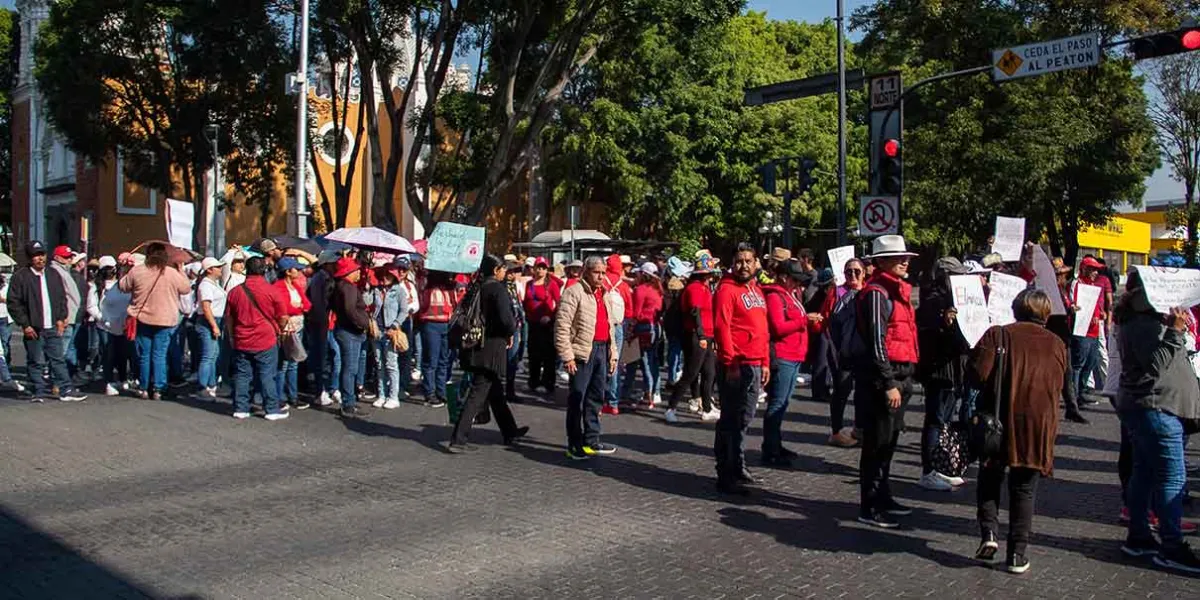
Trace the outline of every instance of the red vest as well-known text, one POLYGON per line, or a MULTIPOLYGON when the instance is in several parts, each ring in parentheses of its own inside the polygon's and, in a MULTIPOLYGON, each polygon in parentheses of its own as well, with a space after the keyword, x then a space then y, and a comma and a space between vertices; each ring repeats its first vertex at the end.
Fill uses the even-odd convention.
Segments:
POLYGON ((885 334, 885 348, 890 362, 916 364, 919 360, 918 336, 915 314, 911 301, 912 285, 885 272, 878 272, 866 285, 864 291, 882 291, 892 303, 892 310, 885 334))

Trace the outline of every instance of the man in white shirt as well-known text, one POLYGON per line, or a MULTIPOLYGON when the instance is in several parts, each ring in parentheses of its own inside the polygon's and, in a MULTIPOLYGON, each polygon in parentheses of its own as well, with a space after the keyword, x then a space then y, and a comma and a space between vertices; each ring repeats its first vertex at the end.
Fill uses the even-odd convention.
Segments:
POLYGON ((39 241, 26 243, 25 252, 30 264, 14 274, 7 293, 7 300, 10 317, 22 330, 27 358, 27 372, 33 392, 32 402, 42 402, 51 395, 51 390, 43 374, 48 363, 52 381, 57 388, 60 400, 69 402, 85 400, 87 396, 74 389, 67 368, 65 353, 67 340, 64 336, 68 327, 67 297, 63 278, 48 270, 45 246, 39 241))

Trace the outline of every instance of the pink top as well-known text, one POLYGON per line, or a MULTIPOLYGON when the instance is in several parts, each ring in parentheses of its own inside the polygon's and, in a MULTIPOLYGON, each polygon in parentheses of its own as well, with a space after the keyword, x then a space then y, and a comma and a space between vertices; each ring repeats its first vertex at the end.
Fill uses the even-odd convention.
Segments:
POLYGON ((181 295, 191 293, 191 286, 187 277, 177 269, 169 266, 161 270, 145 265, 137 265, 117 283, 120 290, 131 294, 131 300, 127 311, 128 315, 133 316, 141 323, 154 326, 173 327, 179 323, 181 311, 180 300, 181 295))

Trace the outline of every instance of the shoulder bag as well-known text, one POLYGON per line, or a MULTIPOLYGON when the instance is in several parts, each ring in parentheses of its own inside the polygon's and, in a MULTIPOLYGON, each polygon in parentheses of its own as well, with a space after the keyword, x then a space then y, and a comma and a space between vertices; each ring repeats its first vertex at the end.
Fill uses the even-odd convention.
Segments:
POLYGON ((255 308, 272 326, 278 337, 278 343, 285 359, 295 362, 303 362, 308 357, 298 332, 286 333, 280 330, 277 322, 269 317, 261 307, 248 286, 243 285, 243 290, 251 303, 255 308))
POLYGON ((125 336, 127 340, 131 341, 135 340, 137 328, 138 320, 142 311, 150 296, 154 290, 162 276, 164 271, 160 270, 150 289, 147 293, 147 296, 139 307, 135 316, 127 316, 125 323, 125 336))
POLYGON ((1005 431, 1004 420, 1006 395, 1004 391, 1005 380, 1008 376, 1009 363, 1008 359, 1009 347, 1009 336, 1005 328, 1000 329, 1000 344, 995 350, 994 365, 991 376, 993 404, 992 411, 979 411, 972 417, 968 434, 968 441, 972 456, 976 459, 985 460, 1003 455, 1005 446, 1005 431))

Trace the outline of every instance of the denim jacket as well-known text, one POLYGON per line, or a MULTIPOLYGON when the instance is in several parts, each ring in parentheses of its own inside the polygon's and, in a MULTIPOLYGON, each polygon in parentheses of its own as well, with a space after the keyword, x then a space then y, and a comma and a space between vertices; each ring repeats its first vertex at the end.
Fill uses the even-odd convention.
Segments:
POLYGON ((375 296, 374 309, 374 317, 381 330, 392 328, 399 328, 408 317, 407 303, 407 293, 401 285, 394 285, 387 288, 376 288, 373 292, 375 296))

